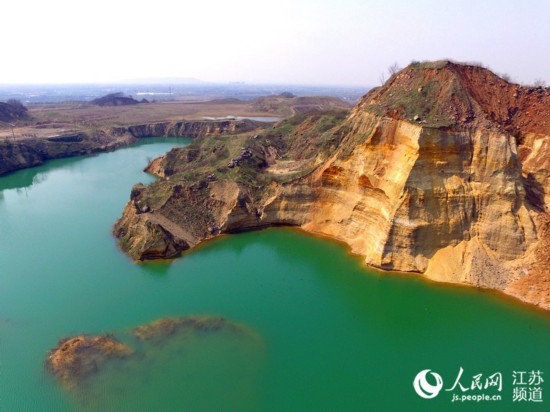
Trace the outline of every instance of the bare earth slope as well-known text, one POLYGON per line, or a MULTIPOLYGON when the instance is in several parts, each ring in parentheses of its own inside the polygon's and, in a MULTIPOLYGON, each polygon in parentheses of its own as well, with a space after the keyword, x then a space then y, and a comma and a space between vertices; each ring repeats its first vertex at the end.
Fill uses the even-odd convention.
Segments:
POLYGON ((391 270, 416 272, 435 280, 496 289, 550 310, 549 278, 546 264, 550 233, 548 210, 550 203, 550 90, 529 88, 508 83, 484 68, 445 62, 414 64, 393 76, 383 87, 368 92, 351 112, 303 113, 257 135, 243 134, 229 138, 201 139, 183 149, 176 149, 151 164, 151 171, 162 177, 154 185, 133 187, 132 196, 114 230, 123 248, 135 259, 170 257, 220 233, 253 229, 273 225, 291 225, 344 241, 371 266, 391 270))

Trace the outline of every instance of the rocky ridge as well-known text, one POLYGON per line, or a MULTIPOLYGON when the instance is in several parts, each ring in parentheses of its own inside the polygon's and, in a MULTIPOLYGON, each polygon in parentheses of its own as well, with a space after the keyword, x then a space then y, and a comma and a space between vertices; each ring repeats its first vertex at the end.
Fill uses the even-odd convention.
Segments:
POLYGON ((244 134, 230 138, 203 139, 154 161, 150 169, 162 178, 150 186, 136 185, 114 231, 124 251, 137 260, 171 257, 219 234, 277 225, 296 225, 309 232, 329 236, 349 244, 352 252, 364 256, 366 264, 380 269, 418 273, 433 280, 495 289, 550 310, 549 277, 543 264, 550 235, 548 225, 550 154, 550 90, 512 85, 484 68, 445 61, 413 64, 391 77, 384 86, 368 92, 350 113, 302 113, 256 135, 244 134), (235 158, 243 160, 230 168, 235 158))

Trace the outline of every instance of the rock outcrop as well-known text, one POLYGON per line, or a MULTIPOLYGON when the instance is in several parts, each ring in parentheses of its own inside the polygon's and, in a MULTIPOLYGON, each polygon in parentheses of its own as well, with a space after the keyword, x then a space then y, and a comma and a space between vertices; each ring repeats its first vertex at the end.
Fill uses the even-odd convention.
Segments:
POLYGON ((21 140, 15 140, 7 139, 4 141, 0 141, 0 175, 6 174, 17 170, 36 166, 40 165, 49 160, 70 157, 86 155, 113 150, 120 147, 125 146, 135 141, 130 135, 113 135, 104 131, 100 131, 90 135, 83 133, 74 134, 66 136, 59 136, 47 138, 28 138, 21 140))
POLYGON ((216 332, 228 332, 233 336, 253 342, 260 348, 264 346, 263 338, 247 326, 232 322, 222 317, 205 315, 185 316, 174 318, 164 318, 133 328, 132 333, 133 339, 129 338, 131 345, 120 341, 113 335, 94 336, 82 335, 62 339, 48 354, 45 363, 46 368, 66 389, 78 389, 88 379, 104 370, 108 363, 118 360, 124 362, 131 359, 138 361, 148 356, 153 356, 157 353, 153 349, 164 343, 172 342, 179 337, 178 344, 185 345, 186 340, 191 335, 203 337, 216 332))
POLYGON ((154 163, 154 172, 163 178, 149 186, 136 186, 114 230, 124 250, 135 259, 171 257, 219 234, 276 225, 292 225, 346 242, 354 253, 362 255, 368 265, 387 270, 415 272, 434 280, 496 289, 550 310, 549 275, 542 268, 549 237, 548 218, 550 179, 550 90, 524 87, 508 83, 484 68, 445 62, 413 64, 390 78, 385 85, 366 94, 347 117, 333 113, 308 115, 301 114, 253 137, 246 135, 214 140, 205 139, 182 149, 175 149, 154 163), (245 150, 251 154, 231 168, 232 160, 241 157, 245 150))
POLYGON ((209 136, 215 136, 226 133, 239 133, 251 131, 260 128, 265 127, 265 123, 245 119, 241 120, 212 120, 192 121, 164 122, 149 124, 131 126, 127 128, 118 128, 124 131, 128 131, 134 138, 155 137, 186 137, 193 138, 209 136))
POLYGON ((127 357, 132 353, 132 349, 119 341, 114 337, 109 335, 103 336, 92 336, 82 335, 61 340, 55 348, 50 351, 46 360, 46 368, 67 387, 73 387, 99 370, 103 364, 111 359, 121 359, 127 357))

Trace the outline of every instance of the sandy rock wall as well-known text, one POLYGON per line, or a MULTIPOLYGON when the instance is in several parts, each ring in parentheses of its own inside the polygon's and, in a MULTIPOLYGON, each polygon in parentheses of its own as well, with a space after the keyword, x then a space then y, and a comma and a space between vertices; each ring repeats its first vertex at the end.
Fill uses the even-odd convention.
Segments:
MULTIPOLYGON (((219 234, 277 225, 299 226, 309 232, 332 237, 348 244, 353 252, 363 256, 367 264, 384 269, 419 273, 438 281, 469 284, 502 290, 534 303, 541 302, 540 294, 523 294, 510 286, 533 272, 541 236, 539 216, 547 205, 548 161, 545 153, 550 137, 529 135, 522 140, 502 130, 473 128, 453 129, 431 128, 403 120, 381 117, 356 109, 347 120, 348 135, 343 138, 337 150, 321 162, 311 173, 283 184, 275 181, 267 187, 255 190, 227 180, 209 183, 203 198, 197 200, 190 194, 198 188, 181 188, 186 204, 178 206, 177 196, 171 196, 160 208, 136 215, 131 200, 116 228, 124 233, 123 241, 133 245, 126 249, 136 259, 157 257, 167 250, 169 256, 219 234), (190 215, 188 206, 194 202, 196 206, 190 215)), ((153 164, 157 174, 162 175, 162 159, 153 164)))

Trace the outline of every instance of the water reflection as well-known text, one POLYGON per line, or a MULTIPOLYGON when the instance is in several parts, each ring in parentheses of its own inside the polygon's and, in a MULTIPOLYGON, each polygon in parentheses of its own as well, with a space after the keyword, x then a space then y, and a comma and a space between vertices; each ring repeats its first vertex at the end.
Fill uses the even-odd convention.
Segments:
POLYGON ((172 265, 173 260, 164 260, 160 261, 150 261, 139 263, 138 266, 143 273, 154 277, 163 277, 167 275, 172 265))
POLYGON ((7 176, 0 178, 0 195, 3 190, 14 189, 19 189, 32 186, 33 184, 37 184, 45 180, 47 176, 42 172, 44 172, 41 167, 36 167, 15 172, 7 176))
MULTIPOLYGON (((4 176, 0 176, 0 194, 3 190, 27 188, 44 182, 48 177, 49 173, 55 170, 64 169, 71 171, 75 168, 77 163, 81 162, 82 160, 91 158, 100 155, 100 153, 83 156, 79 156, 60 159, 49 160, 45 163, 41 165, 16 171, 4 176)), ((118 150, 141 146, 163 143, 172 143, 174 147, 183 146, 189 143, 192 139, 184 138, 179 138, 168 137, 164 138, 146 138, 142 139, 137 143, 118 150)), ((154 156, 149 155, 147 159, 152 160, 154 156)))

